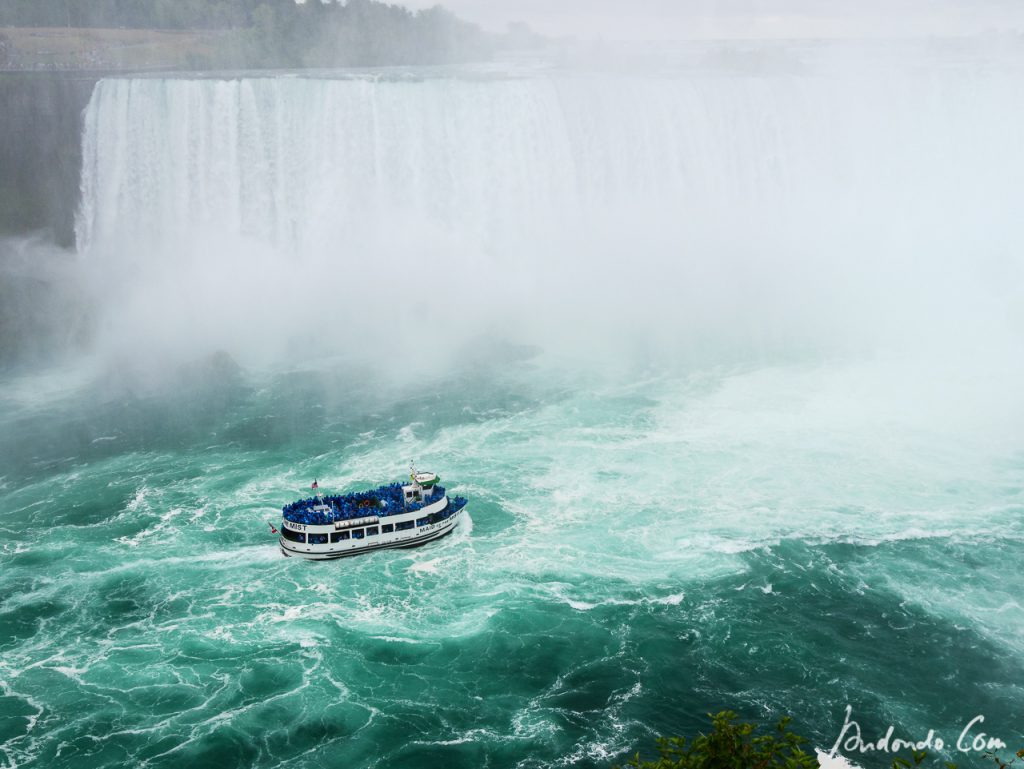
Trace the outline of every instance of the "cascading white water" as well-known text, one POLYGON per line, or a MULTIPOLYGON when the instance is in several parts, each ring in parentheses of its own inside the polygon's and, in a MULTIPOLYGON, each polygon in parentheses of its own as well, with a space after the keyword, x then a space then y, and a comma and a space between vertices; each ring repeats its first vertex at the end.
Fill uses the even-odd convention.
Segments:
POLYGON ((508 336, 580 346, 580 323, 607 339, 674 349, 699 340, 789 344, 871 344, 925 318, 930 330, 951 302, 991 301, 992 287, 1019 268, 1020 227, 1013 194, 1024 164, 1007 103, 1022 90, 1011 74, 957 72, 847 76, 728 76, 710 73, 637 78, 574 74, 522 78, 393 80, 290 77, 231 80, 140 79, 100 82, 86 115, 79 248, 142 303, 124 302, 122 311, 159 319, 179 339, 194 316, 204 315, 201 337, 231 349, 253 335, 287 344, 304 334, 332 347, 352 345, 352 336, 403 342, 424 331, 457 338, 497 323, 508 336), (315 295, 329 301, 336 337, 310 306, 315 295))
POLYGON ((806 205, 822 193, 832 193, 821 205, 832 211, 854 200, 902 205, 911 216, 942 198, 942 188, 997 169, 1014 135, 1008 121, 987 121, 1009 82, 972 79, 950 84, 927 78, 901 78, 878 93, 867 83, 806 78, 667 78, 640 80, 584 77, 475 82, 455 80, 404 82, 294 78, 235 80, 110 80, 99 83, 87 117, 80 243, 86 249, 97 239, 128 236, 134 242, 173 237, 206 223, 293 249, 322 247, 322 240, 371 217, 404 211, 470 235, 494 249, 525 222, 566 222, 586 207, 616 206, 630 200, 663 201, 684 218, 690 209, 733 210, 755 205, 806 205))

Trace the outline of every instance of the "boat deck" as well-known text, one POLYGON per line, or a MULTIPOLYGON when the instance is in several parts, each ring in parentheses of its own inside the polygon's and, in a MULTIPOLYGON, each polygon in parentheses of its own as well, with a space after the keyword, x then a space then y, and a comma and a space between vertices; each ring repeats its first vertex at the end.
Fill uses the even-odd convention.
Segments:
POLYGON ((339 495, 327 495, 299 500, 283 507, 282 511, 284 519, 293 523, 313 525, 323 525, 371 516, 383 517, 416 511, 443 498, 446 490, 440 486, 435 486, 430 496, 422 501, 405 503, 402 483, 392 483, 371 490, 339 495))

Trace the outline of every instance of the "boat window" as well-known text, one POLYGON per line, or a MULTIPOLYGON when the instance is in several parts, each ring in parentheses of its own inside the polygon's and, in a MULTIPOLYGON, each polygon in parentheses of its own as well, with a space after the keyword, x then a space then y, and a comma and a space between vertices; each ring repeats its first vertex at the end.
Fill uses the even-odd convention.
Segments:
POLYGON ((402 531, 412 529, 415 525, 413 521, 406 521, 404 522, 400 522, 395 524, 395 531, 402 531))
POLYGON ((394 526, 391 524, 384 524, 381 528, 381 533, 392 533, 394 530, 394 526))
POLYGON ((364 529, 358 529, 353 531, 352 532, 352 539, 364 539, 364 529))
POLYGON ((346 531, 335 532, 331 534, 331 542, 335 543, 344 540, 350 539, 350 532, 346 530, 346 531))
POLYGON ((419 527, 424 526, 430 523, 429 517, 427 518, 422 518, 417 520, 416 522, 416 526, 419 527))
POLYGON ((375 536, 379 534, 379 530, 377 526, 375 526, 366 528, 366 536, 375 536))
POLYGON ((287 528, 281 528, 282 536, 289 541, 305 543, 306 541, 306 534, 303 532, 297 532, 287 528))
POLYGON ((327 534, 310 534, 308 538, 309 544, 327 544, 328 540, 327 534))

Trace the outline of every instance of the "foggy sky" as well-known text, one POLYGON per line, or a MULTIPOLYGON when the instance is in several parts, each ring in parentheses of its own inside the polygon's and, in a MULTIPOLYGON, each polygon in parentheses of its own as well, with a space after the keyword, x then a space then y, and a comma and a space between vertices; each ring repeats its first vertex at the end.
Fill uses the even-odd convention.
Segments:
MULTIPOLYGON (((985 32, 1021 32, 1024 28, 1024 4, 1013 0, 859 0, 849 3, 835 0, 627 0, 445 0, 444 5, 465 18, 494 30, 502 30, 509 21, 524 21, 546 35, 617 40, 670 40, 720 38, 781 38, 923 36, 972 35, 985 32)), ((436 0, 408 0, 411 7, 430 7, 436 0)))

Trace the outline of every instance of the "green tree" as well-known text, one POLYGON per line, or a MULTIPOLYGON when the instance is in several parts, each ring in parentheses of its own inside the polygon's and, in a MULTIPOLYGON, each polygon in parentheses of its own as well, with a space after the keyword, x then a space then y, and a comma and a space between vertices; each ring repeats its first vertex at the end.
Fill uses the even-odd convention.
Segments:
POLYGON ((708 714, 712 724, 712 730, 691 740, 681 737, 662 738, 657 741, 659 758, 652 761, 642 761, 638 753, 625 765, 634 769, 818 769, 819 763, 816 756, 803 750, 801 746, 808 741, 787 729, 791 718, 786 717, 779 721, 774 734, 757 735, 757 725, 737 721, 738 715, 731 711, 724 711, 714 715, 708 714))
MULTIPOLYGON (((993 752, 987 752, 983 754, 983 759, 996 765, 997 769, 1010 769, 1013 765, 1024 761, 1024 749, 1020 749, 1015 753, 1013 758, 1005 759, 993 752)), ((946 769, 958 769, 958 765, 947 761, 945 764, 946 769)))
MULTIPOLYGON (((681 737, 661 738, 657 740, 658 759, 642 761, 638 752, 625 766, 630 769, 819 769, 820 765, 815 755, 808 753, 801 747, 807 740, 789 730, 790 717, 780 719, 773 734, 757 735, 757 725, 737 721, 738 715, 730 710, 708 715, 713 727, 709 734, 702 734, 691 740, 681 737)), ((983 754, 984 760, 995 764, 996 769, 1017 769, 1016 764, 1024 764, 1024 749, 1020 749, 1013 758, 1007 760, 992 752, 983 754)), ((911 769, 921 766, 929 754, 923 751, 911 751, 910 760, 896 756, 891 763, 891 769, 911 769)), ((959 769, 956 763, 944 762, 945 769, 959 769)))

